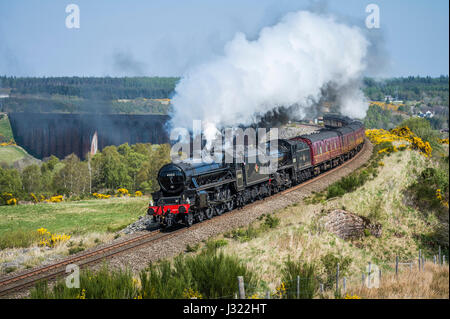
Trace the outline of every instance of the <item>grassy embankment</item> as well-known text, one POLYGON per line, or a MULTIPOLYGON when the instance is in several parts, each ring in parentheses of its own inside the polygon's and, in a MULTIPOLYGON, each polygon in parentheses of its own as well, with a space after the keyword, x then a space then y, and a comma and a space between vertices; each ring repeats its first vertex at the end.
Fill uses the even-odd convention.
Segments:
MULTIPOLYGON (((27 158, 31 160, 35 159, 30 155, 22 148, 18 146, 14 145, 9 145, 5 146, 0 146, 0 164, 5 164, 10 167, 15 162, 27 158)), ((0 119, 0 143, 4 142, 8 142, 13 140, 13 135, 8 118, 4 117, 0 119)))
MULTIPOLYGON (((416 208, 404 195, 407 189, 416 179, 418 174, 426 167, 435 165, 416 151, 408 150, 391 154, 383 159, 384 165, 378 167, 378 172, 374 178, 365 182, 363 186, 340 197, 323 200, 317 204, 298 203, 274 213, 280 221, 280 225, 260 232, 254 231, 264 222, 258 222, 248 229, 243 229, 215 238, 221 241, 225 240, 226 244, 220 248, 225 254, 236 255, 260 276, 262 281, 272 292, 281 282, 280 270, 289 257, 293 260, 300 260, 317 266, 315 273, 325 284, 336 271, 330 265, 330 256, 341 264, 341 277, 346 276, 351 284, 354 280, 361 286, 361 276, 369 261, 379 266, 383 273, 393 273, 395 256, 399 256, 401 261, 416 261, 420 248, 429 261, 437 252, 437 246, 427 243, 427 239, 434 238, 431 234, 439 222, 433 214, 429 214, 416 208), (369 235, 353 241, 345 241, 326 231, 319 219, 332 209, 343 209, 367 217, 372 221, 382 224, 382 235, 379 239, 369 235)), ((436 285, 433 275, 427 275, 428 280, 418 280, 404 279, 403 288, 396 294, 389 293, 384 290, 378 290, 380 294, 354 288, 354 292, 364 297, 383 298, 387 297, 404 298, 413 291, 412 286, 423 285, 422 293, 416 297, 448 297, 448 268, 444 274, 436 273, 447 287, 445 291, 429 293, 431 284, 436 285)))
POLYGON ((147 196, 132 198, 115 198, 99 200, 98 199, 56 203, 42 203, 26 205, 8 206, 0 206, 0 263, 6 263, 1 267, 0 272, 5 273, 19 269, 32 267, 40 264, 46 260, 72 254, 111 240, 117 237, 116 232, 134 221, 141 215, 145 214, 149 199, 147 196), (46 228, 52 234, 66 234, 71 236, 70 240, 62 242, 52 247, 39 247, 39 243, 42 238, 36 230, 42 227, 46 228))
POLYGON ((23 159, 27 157, 31 157, 25 150, 18 146, 14 145, 10 145, 6 146, 0 146, 0 163, 6 163, 7 166, 10 166, 15 162, 19 160, 23 159))

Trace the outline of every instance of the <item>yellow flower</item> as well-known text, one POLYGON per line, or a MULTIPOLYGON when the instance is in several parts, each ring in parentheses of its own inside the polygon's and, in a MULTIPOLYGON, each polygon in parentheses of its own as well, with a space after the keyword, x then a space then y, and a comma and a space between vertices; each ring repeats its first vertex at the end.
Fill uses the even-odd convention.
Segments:
POLYGON ((17 200, 16 198, 12 198, 6 201, 7 206, 8 205, 17 205, 17 200))
POLYGON ((196 291, 191 288, 187 289, 184 289, 183 293, 183 297, 186 299, 202 299, 202 295, 197 291, 196 291))
POLYGON ((84 289, 82 289, 81 293, 78 297, 78 299, 86 299, 86 290, 84 289))
POLYGON ((354 295, 350 295, 348 293, 344 299, 362 299, 361 297, 356 295, 356 294, 354 295))
POLYGON ((283 281, 276 289, 275 296, 276 296, 281 299, 286 295, 286 289, 285 284, 283 281))

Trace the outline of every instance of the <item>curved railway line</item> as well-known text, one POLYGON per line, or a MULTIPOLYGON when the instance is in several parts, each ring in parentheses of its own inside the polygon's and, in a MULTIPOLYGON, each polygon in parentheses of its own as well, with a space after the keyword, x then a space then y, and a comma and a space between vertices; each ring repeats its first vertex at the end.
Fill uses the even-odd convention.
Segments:
MULTIPOLYGON (((164 232, 156 230, 146 234, 137 236, 126 240, 72 256, 53 264, 43 266, 24 272, 15 275, 0 279, 0 296, 4 296, 33 286, 38 282, 42 280, 51 280, 66 274, 66 266, 70 264, 76 264, 81 268, 91 265, 120 254, 124 252, 133 250, 148 244, 155 243, 176 236, 189 230, 195 229, 209 223, 213 223, 215 220, 226 218, 231 215, 239 214, 241 209, 236 209, 220 216, 217 216, 210 220, 206 220, 201 223, 197 223, 190 227, 184 227, 168 232, 164 232)), ((370 142, 366 141, 362 149, 355 156, 339 166, 325 172, 314 178, 264 199, 256 201, 244 206, 244 208, 253 206, 264 200, 270 200, 279 197, 322 179, 328 175, 347 166, 366 152, 372 149, 368 146, 370 142)))

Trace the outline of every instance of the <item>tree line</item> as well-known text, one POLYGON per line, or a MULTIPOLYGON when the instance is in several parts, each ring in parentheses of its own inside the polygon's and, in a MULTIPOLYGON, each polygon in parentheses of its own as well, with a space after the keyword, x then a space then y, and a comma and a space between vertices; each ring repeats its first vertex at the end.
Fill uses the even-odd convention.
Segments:
MULTIPOLYGON (((16 198, 23 200, 32 200, 32 193, 38 196, 42 195, 46 197, 57 195, 64 195, 75 199, 85 197, 95 192, 108 194, 112 194, 119 188, 125 188, 131 191, 140 191, 147 193, 158 190, 157 174, 161 166, 170 162, 170 146, 166 144, 159 145, 143 144, 136 144, 131 146, 126 143, 119 146, 108 146, 87 160, 82 161, 76 155, 72 154, 61 160, 53 155, 40 165, 34 164, 26 167, 22 170, 11 168, 4 164, 0 163, 0 188, 3 193, 10 193, 16 198)), ((0 195, 0 204, 6 204, 2 200, 0 195)))
POLYGON ((383 101, 386 94, 401 100, 422 100, 426 97, 435 98, 439 98, 442 105, 448 105, 449 101, 449 77, 442 75, 440 77, 434 78, 427 76, 428 77, 413 76, 387 79, 380 81, 378 81, 372 78, 365 78, 363 81, 365 95, 371 100, 378 101, 383 101))
MULTIPOLYGON (((405 106, 401 106, 398 110, 405 113, 408 115, 403 115, 392 111, 388 109, 384 109, 377 105, 371 104, 369 108, 363 121, 366 129, 380 128, 388 130, 393 128, 397 126, 404 120, 409 117, 413 115, 409 107, 405 106)), ((436 114, 433 118, 424 118, 423 121, 428 122, 431 128, 435 130, 439 130, 446 127, 449 128, 448 113, 441 115, 436 114)))
POLYGON ((0 87, 11 89, 11 94, 42 94, 72 96, 80 97, 85 99, 100 100, 127 99, 133 99, 141 97, 148 98, 167 98, 171 96, 179 79, 178 77, 125 77, 121 78, 105 77, 46 77, 42 78, 30 77, 14 77, 0 76, 0 87))

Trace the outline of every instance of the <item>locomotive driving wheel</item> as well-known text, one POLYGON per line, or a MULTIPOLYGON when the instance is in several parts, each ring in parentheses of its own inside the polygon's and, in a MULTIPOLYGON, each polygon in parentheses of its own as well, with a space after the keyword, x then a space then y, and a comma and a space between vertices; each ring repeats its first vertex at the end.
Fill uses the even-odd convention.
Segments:
POLYGON ((214 210, 216 215, 218 216, 222 215, 225 209, 224 210, 224 205, 220 204, 218 205, 214 208, 214 210))
POLYGON ((197 217, 196 215, 198 222, 202 222, 203 221, 205 217, 205 213, 203 211, 199 211, 201 212, 198 212, 197 217))
POLYGON ((225 205, 226 205, 226 209, 227 211, 231 211, 233 208, 233 200, 228 201, 225 205))
POLYGON ((192 213, 188 213, 187 215, 186 213, 185 220, 185 224, 188 226, 186 227, 191 227, 193 225, 194 221, 194 217, 192 213))
POLYGON ((214 212, 212 208, 208 208, 205 210, 205 214, 207 218, 207 219, 211 219, 213 216, 214 212))

